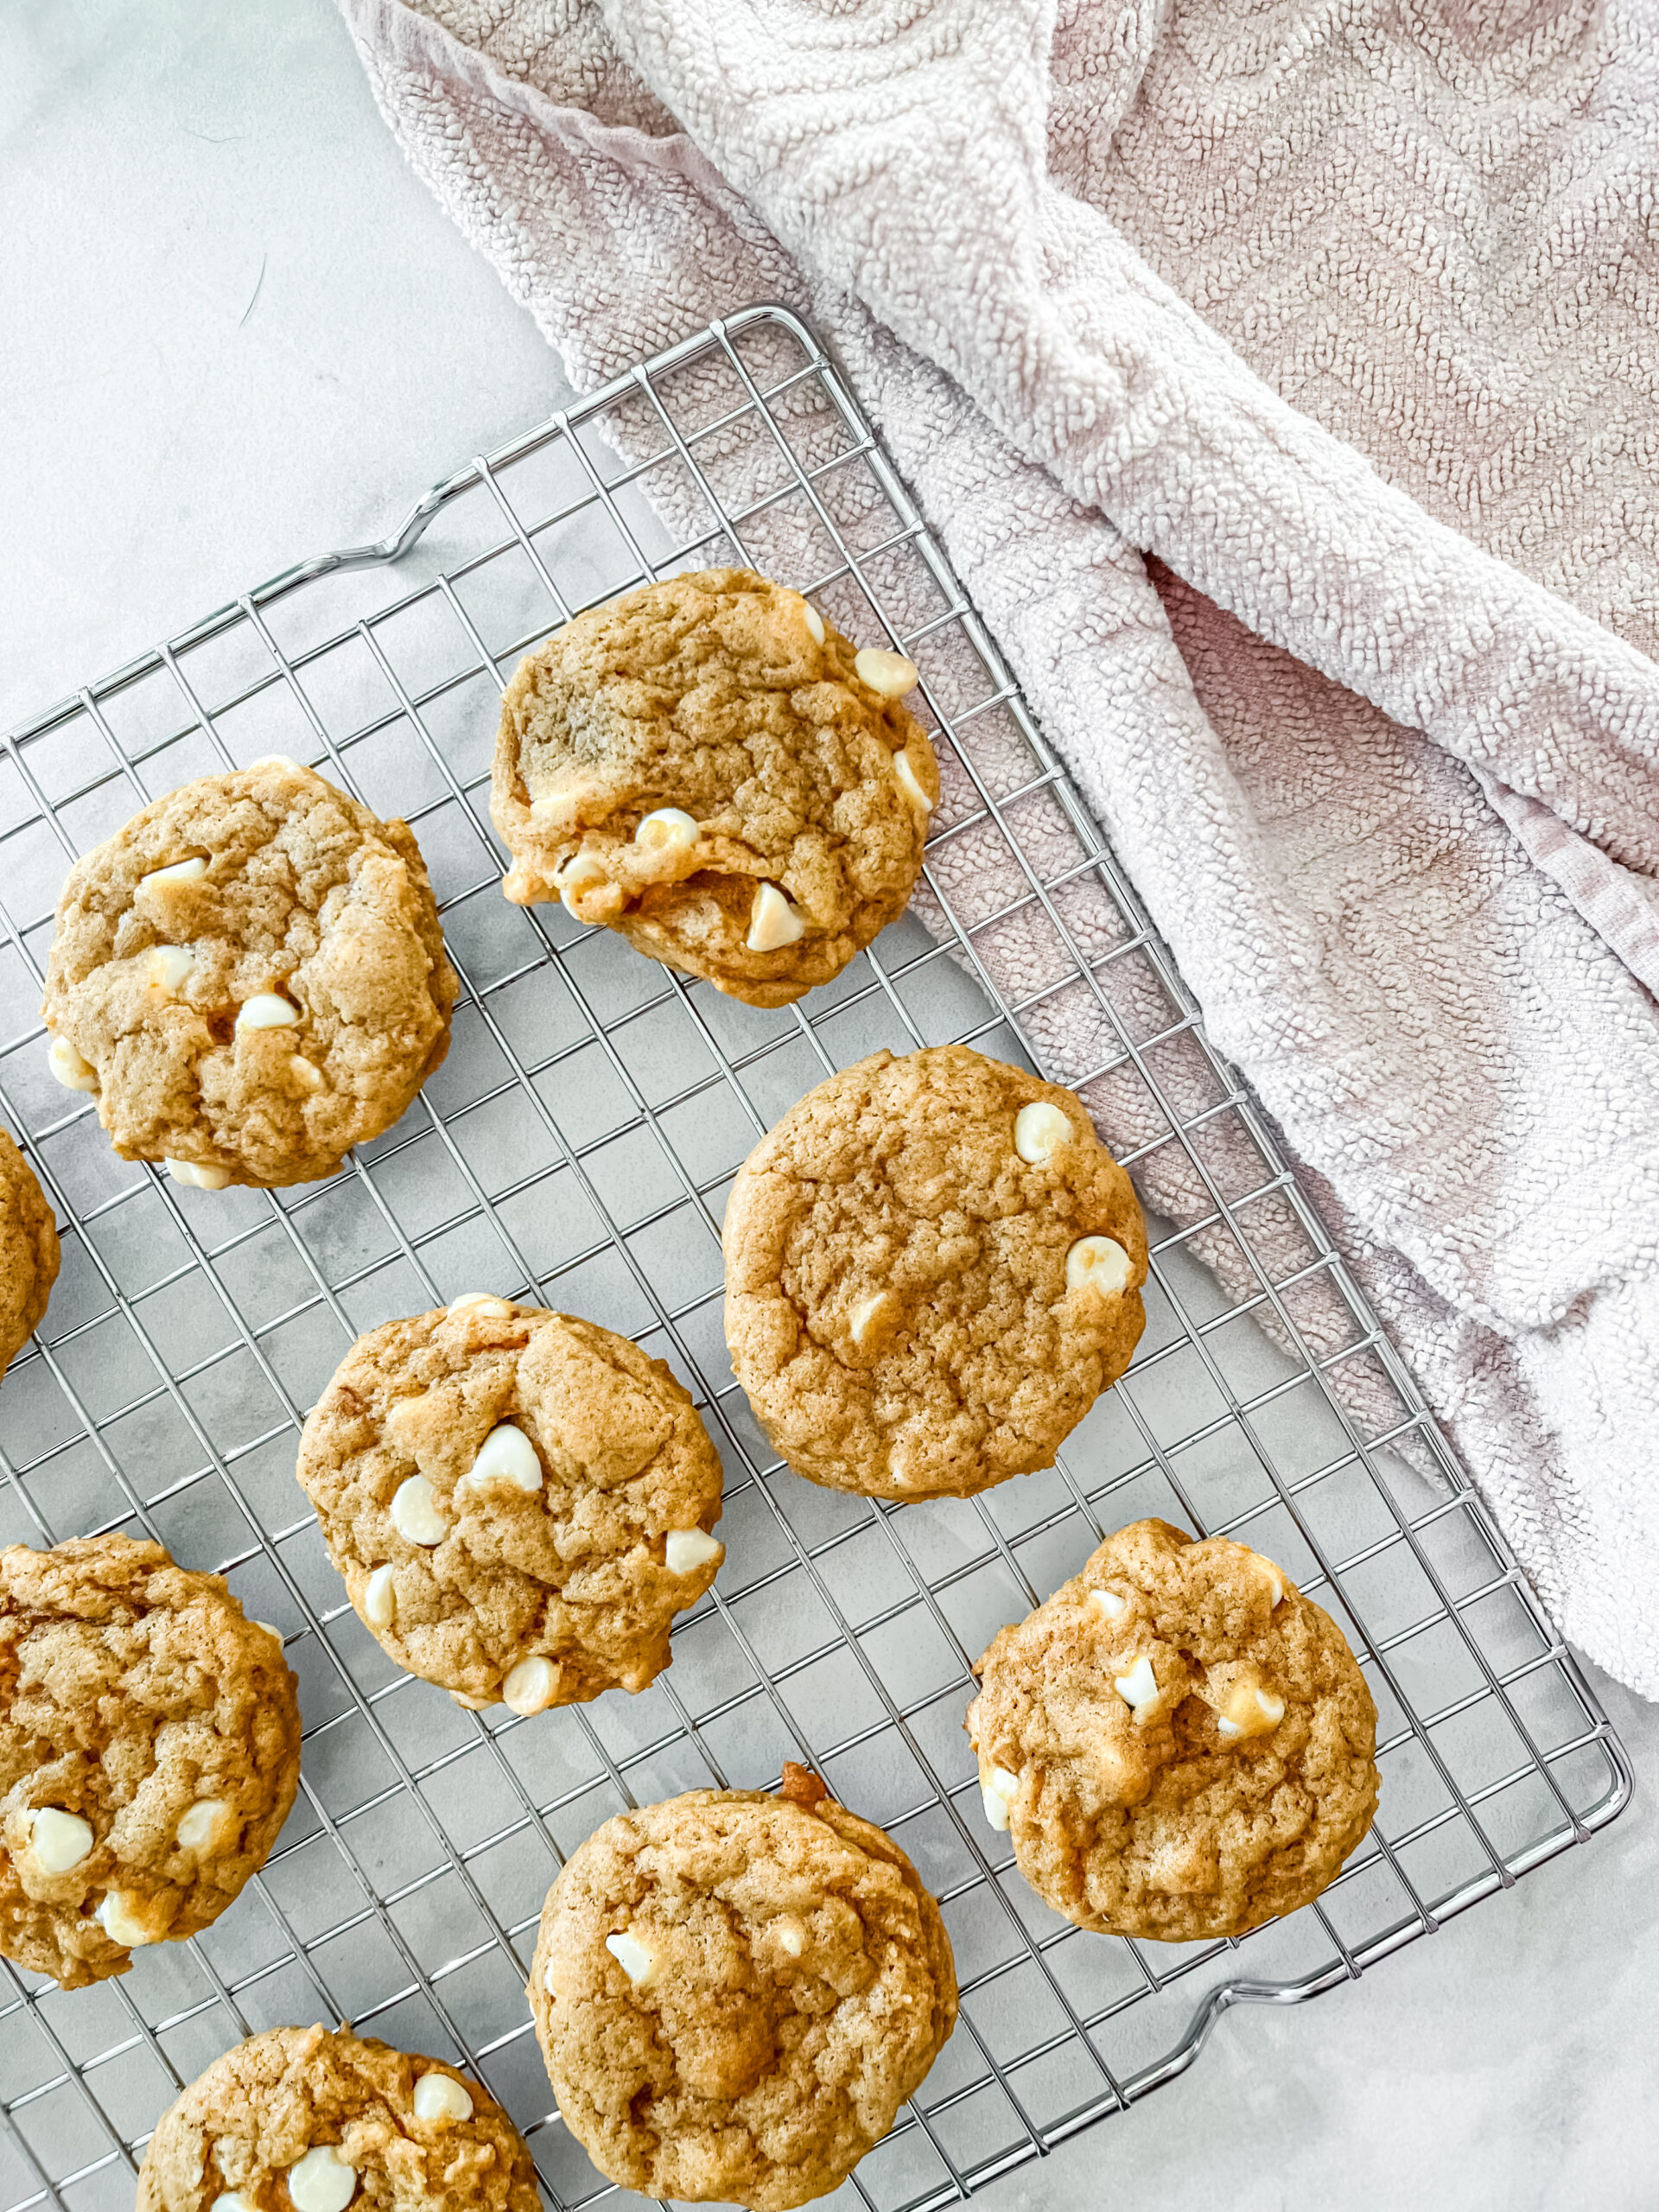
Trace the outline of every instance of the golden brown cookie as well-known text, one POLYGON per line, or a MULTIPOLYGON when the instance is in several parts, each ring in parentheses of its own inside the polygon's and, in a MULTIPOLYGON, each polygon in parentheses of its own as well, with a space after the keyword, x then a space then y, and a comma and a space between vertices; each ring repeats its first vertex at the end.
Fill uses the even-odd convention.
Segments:
POLYGON ((1009 1831, 1020 1871, 1051 1906, 1086 1929, 1173 1942, 1237 1935, 1309 1902, 1329 1884, 1365 1833, 1377 1802, 1375 1703, 1338 1625, 1264 1557, 1222 1537, 1196 1542, 1165 1522, 1146 1519, 1109 1536, 1077 1574, 1022 1622, 1001 1630, 983 1657, 981 1691, 966 1714, 991 1825, 1009 1831))
POLYGON ((726 1334, 735 1372, 772 1443, 798 1472, 825 1484, 887 1497, 971 1494, 1010 1476, 1045 1467, 1102 1390, 1122 1374, 1145 1323, 1140 1290, 1147 1269, 1144 1224, 1128 1179, 1100 1143, 1084 1106, 1071 1092, 960 1046, 897 1057, 883 1051, 827 1080, 801 1100, 749 1154, 728 1198, 724 1225, 726 1334))
POLYGON ((667 1367, 625 1338, 587 1321, 482 1294, 468 1294, 445 1308, 382 1325, 353 1345, 303 1427, 297 1471, 357 1612, 397 1664, 478 1707, 504 1700, 521 1714, 593 1699, 613 1686, 641 1690, 669 1663, 671 1622, 713 1583, 724 1548, 709 1532, 721 1512, 721 1463, 690 1396, 667 1367))
POLYGON ((101 1121, 122 1157, 165 1162, 179 1180, 201 1186, 291 1185, 334 1174, 347 1150, 391 1127, 445 1055, 456 990, 426 868, 406 823, 382 821, 311 772, 276 758, 237 773, 202 778, 156 801, 75 865, 60 898, 44 1000, 54 1074, 67 1087, 96 1095, 101 1121))
POLYGON ((611 2180, 650 2196, 734 2203, 778 2212, 833 2190, 890 2127, 901 2103, 919 2086, 956 2024, 957 1987, 950 1947, 936 1905, 906 1857, 883 1831, 838 1807, 803 1769, 785 1768, 785 1793, 696 1791, 609 1820, 570 1857, 546 1899, 528 1988, 544 2060, 566 2125, 611 2180))
POLYGON ((149 2142, 137 2180, 137 2212, 342 2212, 352 2201, 372 2212, 539 2212, 539 2196, 529 2149, 505 2113, 477 2079, 446 2063, 319 2025, 276 2029, 245 2040, 213 2062, 163 2114, 149 2142))
POLYGON ((741 569, 668 577, 577 617, 521 663, 505 695, 494 762, 491 817, 514 859, 503 888, 518 904, 560 899, 580 921, 613 927, 643 952, 755 1007, 780 1007, 835 976, 904 910, 920 867, 929 813, 939 797, 938 764, 925 734, 899 702, 918 682, 914 664, 890 651, 855 648, 802 596, 741 569))
POLYGON ((0 1376, 46 1313, 49 1294, 60 1265, 60 1249, 53 1211, 31 1168, 9 1134, 0 1128, 0 1376))
POLYGON ((159 1544, 106 1535, 38 1552, 20 1545, 0 1550, 0 1954, 70 1988, 125 1972, 136 1947, 194 1935, 217 1919, 264 1864, 295 1801, 301 1758, 296 1685, 276 1632, 246 1618, 221 1577, 179 1568, 159 1544))

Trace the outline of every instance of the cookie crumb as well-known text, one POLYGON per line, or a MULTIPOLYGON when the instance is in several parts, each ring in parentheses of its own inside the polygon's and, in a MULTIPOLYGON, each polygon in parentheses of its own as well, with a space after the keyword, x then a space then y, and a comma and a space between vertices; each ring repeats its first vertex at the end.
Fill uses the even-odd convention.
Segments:
POLYGON ((783 1764, 778 1796, 809 1810, 813 1809, 822 1802, 831 1797, 827 1786, 815 1772, 795 1761, 785 1761, 783 1764))

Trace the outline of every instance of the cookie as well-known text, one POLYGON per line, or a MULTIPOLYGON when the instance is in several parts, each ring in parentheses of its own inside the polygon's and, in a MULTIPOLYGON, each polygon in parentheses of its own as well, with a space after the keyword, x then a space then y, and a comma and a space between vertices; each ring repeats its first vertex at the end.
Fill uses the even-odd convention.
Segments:
POLYGON ((701 1790, 609 1820, 574 1853, 552 1886, 543 1910, 528 1989, 543 2056, 565 2124, 611 2180, 650 2197, 727 2202, 775 2212, 832 2190, 890 2127, 900 2105, 920 2084, 956 2024, 957 1987, 951 1950, 938 1908, 905 1854, 882 1831, 830 1802, 817 1778, 788 1766, 785 1794, 701 1790))
POLYGON ((1013 1475, 1044 1468, 1101 1391, 1124 1371, 1145 1322, 1140 1292, 1147 1268, 1144 1222, 1128 1178, 1098 1141, 1084 1106, 1071 1092, 961 1046, 895 1057, 883 1051, 829 1079, 803 1098, 752 1152, 735 1180, 724 1216, 725 1330, 735 1373, 771 1442, 797 1471, 823 1484, 891 1498, 971 1494, 1013 1475))
POLYGON ((297 1471, 358 1614, 397 1664, 478 1707, 504 1700, 520 1714, 593 1699, 613 1686, 643 1690, 669 1662, 671 1622, 713 1583, 724 1548, 709 1532, 721 1511, 721 1463, 689 1395, 667 1367, 622 1337, 582 1319, 478 1293, 442 1309, 382 1325, 353 1345, 303 1427, 297 1471))
POLYGON ((378 1136, 399 1118, 446 1052, 457 980, 446 957, 435 904, 417 843, 404 822, 385 823, 310 771, 276 758, 237 773, 202 778, 156 801, 75 865, 60 898, 43 1004, 53 1072, 67 1087, 92 1093, 117 1153, 128 1159, 164 1161, 178 1180, 200 1187, 289 1185, 333 1175, 351 1147, 378 1136))
POLYGON ((493 767, 491 817, 513 857, 503 889, 518 904, 560 899, 578 920, 614 928, 642 952, 755 1007, 779 1007, 831 978, 904 909, 919 870, 929 815, 940 789, 929 739, 899 701, 918 681, 914 665, 896 652, 855 648, 803 597, 743 569, 721 569, 664 579, 577 617, 521 662, 505 694, 493 767))
POLYGON ((991 1825, 1009 1833, 1019 1869, 1047 1904, 1085 1929, 1173 1942, 1239 1935, 1319 1895, 1365 1834, 1376 1804, 1376 1707, 1359 1667, 1336 1624, 1266 1558, 1223 1537, 1195 1541, 1163 1521, 1142 1520, 1107 1539, 1077 1574, 1019 1624, 1003 1629, 983 1657, 981 1690, 966 1715, 991 1825))
POLYGON ((137 2212, 344 2212, 346 2205, 438 2212, 539 2212, 538 2191, 529 2148, 501 2107, 475 2077, 444 2063, 394 2049, 382 2042, 318 2026, 277 2028, 243 2041, 213 2062, 163 2114, 149 2141, 137 2179, 137 2212))
POLYGON ((194 1935, 217 1919, 264 1863, 295 1801, 301 1759, 296 1686, 275 1631, 246 1618, 221 1577, 180 1568, 159 1544, 105 1535, 38 1552, 20 1545, 0 1550, 0 1954, 69 1989, 127 1971, 134 1948, 194 1935))
POLYGON ((31 1168, 9 1134, 0 1128, 0 1376, 42 1319, 60 1265, 60 1249, 53 1211, 31 1168))

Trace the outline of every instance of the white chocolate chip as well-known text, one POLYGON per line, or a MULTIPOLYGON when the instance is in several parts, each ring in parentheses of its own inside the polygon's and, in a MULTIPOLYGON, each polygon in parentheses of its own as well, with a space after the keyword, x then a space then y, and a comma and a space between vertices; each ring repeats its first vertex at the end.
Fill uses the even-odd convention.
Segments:
POLYGON ((295 2212, 343 2212, 356 2191, 358 2178, 355 2170, 341 2158, 335 2145, 315 2145, 288 2170, 287 2185, 295 2212))
POLYGON ((906 657, 882 648, 861 648, 855 656, 855 670, 861 681, 885 699, 899 699, 915 687, 919 677, 916 665, 906 657))
POLYGON ((232 1810, 224 1799, 205 1798, 192 1804, 181 1817, 176 1832, 177 1843, 184 1849, 199 1853, 213 1848, 224 1832, 232 1810))
POLYGON ((54 1037, 48 1053, 48 1065, 54 1078, 64 1088, 79 1092, 96 1094, 99 1088, 99 1080, 96 1071, 66 1037, 54 1037))
POLYGON ((1286 1593, 1285 1586, 1281 1576, 1272 1562, 1257 1555, 1255 1562, 1268 1580, 1271 1594, 1271 1606, 1275 1609, 1283 1600, 1286 1593))
POLYGON ((395 1619, 396 1604, 394 1570, 391 1565, 385 1564, 374 1568, 365 1588, 364 1609, 365 1618, 373 1628, 383 1630, 390 1628, 395 1619))
POLYGON ((163 945, 153 948, 148 957, 147 981, 151 988, 172 996, 196 967, 196 957, 192 948, 163 945))
POLYGON ((751 922, 746 942, 748 950, 762 953, 798 942, 805 933, 805 921, 775 885, 764 881, 756 887, 752 907, 751 922))
POLYGON ((514 1310, 512 1303, 496 1294, 481 1292, 471 1292, 460 1295, 451 1301, 447 1309, 448 1315, 453 1316, 469 1308, 480 1309, 479 1318, 499 1320, 509 1319, 514 1310))
POLYGON ((1128 1285, 1133 1270, 1128 1254, 1116 1240, 1100 1234, 1084 1237, 1072 1245, 1067 1254, 1065 1269, 1067 1288, 1071 1291, 1086 1286, 1109 1296, 1119 1294, 1128 1285))
POLYGON ((476 1712, 488 1710, 502 1700, 490 1696, 476 1696, 460 1691, 450 1691, 451 1700, 463 1710, 476 1712))
POLYGON ((1114 1688, 1133 1710, 1133 1717, 1137 1725, 1142 1725, 1156 1710, 1160 1700, 1160 1694, 1150 1657, 1143 1653, 1134 1663, 1126 1675, 1114 1677, 1114 1688))
POLYGON ((103 1897, 93 1916, 114 1943, 130 1948, 143 1947, 157 1940, 140 1914, 138 1901, 129 1892, 111 1890, 103 1897))
POLYGON ((723 1554, 724 1546, 720 1541, 700 1528, 669 1531, 665 1541, 665 1563, 669 1572, 677 1576, 693 1573, 709 1560, 723 1554))
POLYGON ((565 906, 572 909, 574 899, 584 891, 608 880, 608 873, 602 861, 595 854, 580 851, 556 874, 555 885, 565 906))
POLYGON ((140 877, 137 888, 143 889, 201 880, 207 873, 208 862, 205 857, 194 856, 149 872, 140 877))
POLYGON ((989 1825, 999 1833, 1006 1833, 1009 1825, 1009 1808, 1020 1786, 1018 1773, 1000 1765, 993 1765, 988 1777, 983 1784, 982 1793, 983 1808, 989 1825))
POLYGON ((209 1190, 218 1190, 226 1187, 231 1180, 231 1171, 223 1167, 202 1166, 175 1159, 169 1156, 163 1162, 168 1174, 172 1179, 187 1186, 209 1190))
POLYGON ((1019 1109, 1014 1126, 1014 1146, 1019 1157, 1028 1164, 1045 1164, 1062 1147, 1072 1141, 1076 1134, 1071 1120, 1060 1108, 1047 1101, 1035 1101, 1019 1109))
POLYGON ((303 1020, 301 1009, 284 995, 273 992, 262 992, 252 995, 241 1005, 233 1025, 238 1033, 246 1030, 278 1028, 296 1026, 303 1020))
POLYGON ((391 1516, 397 1531, 412 1543, 429 1548, 439 1544, 448 1533, 448 1522, 437 1505, 429 1479, 418 1475, 406 1478, 395 1491, 391 1505, 391 1516))
POLYGON ((535 1446, 523 1429, 512 1423, 502 1423, 489 1433, 462 1481, 467 1485, 478 1486, 500 1481, 531 1495, 543 1488, 543 1473, 535 1446))
POLYGON ((849 1313, 849 1331, 854 1343, 862 1347, 873 1333, 880 1314, 887 1303, 887 1294, 878 1293, 855 1304, 849 1313))
POLYGON ((215 2198, 210 2209, 210 2212, 257 2212, 257 2209, 249 2199, 236 2190, 221 2191, 215 2198))
POLYGON ((35 1811, 30 1825, 30 1843, 34 1858, 45 1873, 54 1875, 70 1871, 90 1856, 96 1839, 92 1827, 82 1816, 49 1807, 35 1811))
POLYGON ((1090 1592, 1090 1600, 1107 1619, 1118 1619, 1128 1611, 1128 1600, 1114 1591, 1096 1589, 1090 1592))
POLYGON ((896 780, 909 799, 925 813, 931 813, 933 804, 921 784, 907 752, 901 750, 893 756, 893 769, 896 780))
POLYGON ((525 1718, 545 1710, 552 1703, 557 1686, 557 1671, 546 1657, 537 1655, 518 1662, 508 1674, 503 1686, 505 1701, 514 1713, 525 1718))
POLYGON ((1282 1722, 1286 1707, 1283 1699, 1262 1686, 1250 1669, 1236 1681, 1217 1718, 1217 1730, 1225 1740, 1269 1734, 1282 1722))
POLYGON ((779 1947, 788 1956, 799 1959, 804 1954, 805 1944, 805 1930, 797 1916, 791 1914, 779 1915, 772 1923, 777 1934, 779 1947))
POLYGON ((265 767, 281 767, 297 771, 301 764, 291 756, 277 753, 269 755, 261 756, 249 764, 249 772, 265 767))
POLYGON ((622 1967, 632 1985, 637 1988, 647 1986, 654 1975, 658 1961, 651 1950, 630 1932, 624 1931, 607 1936, 606 1948, 622 1967))
POLYGON ((281 1630, 274 1624, 263 1621, 255 1621, 253 1624, 278 1643, 279 1647, 284 1644, 285 1639, 281 1630))
POLYGON ((464 2086, 449 2075, 433 2071, 419 2077, 414 2085, 412 2102, 415 2118, 421 2120, 461 2122, 472 2117, 474 2102, 464 2086))
POLYGON ((822 617, 810 601, 803 601, 803 619, 806 628, 816 644, 822 645, 825 642, 826 632, 822 617))
POLYGON ((307 1089, 314 1090, 321 1090, 324 1085, 325 1078, 321 1070, 309 1059, 303 1055, 294 1054, 289 1062, 290 1071, 297 1080, 307 1089))
POLYGON ((683 810, 671 807, 655 810, 643 817, 633 832, 633 842, 649 850, 664 853, 690 851, 698 842, 700 832, 695 818, 683 810))

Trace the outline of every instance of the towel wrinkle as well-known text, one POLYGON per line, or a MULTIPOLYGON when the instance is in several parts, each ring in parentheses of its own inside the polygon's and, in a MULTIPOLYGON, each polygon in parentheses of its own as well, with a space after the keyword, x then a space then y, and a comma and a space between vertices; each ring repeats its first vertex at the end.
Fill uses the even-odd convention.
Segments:
MULTIPOLYGON (((340 0, 381 107, 414 165, 588 387, 716 315, 769 297, 810 315, 831 341, 1198 995, 1214 1041, 1249 1077, 1335 1234, 1567 1634, 1638 1690, 1659 1695, 1659 1495, 1648 1451, 1659 1363, 1659 22, 1643 0, 340 0)), ((1307 1257, 1195 1039, 1173 1033, 1158 969, 1082 875, 1040 902, 990 821, 938 848, 937 890, 1001 988, 1037 995, 1027 1023, 1170 1221, 1209 1219, 1219 1189, 1287 1279, 1289 1319, 1322 1357, 1344 1346, 1345 1313, 1307 1257), (1114 1022, 1146 1042, 1154 1088, 1115 1053, 1114 1022), (1164 1104, 1198 1123, 1195 1163, 1172 1135, 1164 1104)), ((755 524, 751 552, 796 574, 825 564, 811 518, 780 513, 755 524)), ((701 447, 722 499, 762 486, 765 459, 737 427, 701 447)), ((1029 775, 1017 728, 976 721, 974 769, 1010 795, 1029 775)), ((1043 799, 1019 803, 1020 842, 1061 876, 1076 833, 1043 799)), ((1356 1351, 1336 1371, 1362 1427, 1386 1420, 1387 1376, 1356 1351)), ((1224 1221, 1193 1246, 1235 1292, 1255 1280, 1224 1221)), ((832 472, 836 527, 868 544, 880 504, 832 472)), ((834 453, 835 424, 801 392, 790 435, 815 461, 834 453)), ((944 746, 943 821, 978 808, 974 778, 944 746)), ((607 426, 620 451, 644 456, 652 426, 624 404, 607 426)), ((669 527, 696 515, 691 489, 648 487, 669 527)), ((711 367, 690 388, 711 422, 731 403, 711 367)))

